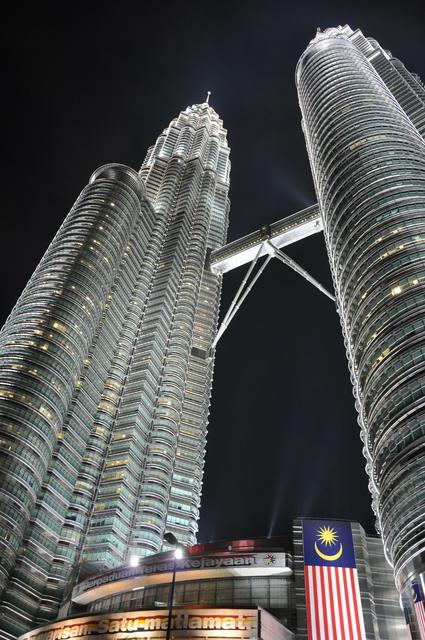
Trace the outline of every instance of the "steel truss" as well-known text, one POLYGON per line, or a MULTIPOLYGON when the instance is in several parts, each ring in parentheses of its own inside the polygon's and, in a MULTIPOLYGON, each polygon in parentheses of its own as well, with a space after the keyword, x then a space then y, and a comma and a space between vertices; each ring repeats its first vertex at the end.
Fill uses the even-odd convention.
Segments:
POLYGON ((292 269, 304 278, 330 299, 335 302, 335 297, 312 276, 295 261, 273 244, 268 237, 261 242, 257 252, 248 269, 236 294, 233 299, 210 348, 214 350, 218 342, 228 327, 255 284, 262 274, 272 258, 276 258, 281 262, 292 269), (255 273, 250 282, 248 282, 260 257, 265 254, 268 254, 263 263, 255 273))

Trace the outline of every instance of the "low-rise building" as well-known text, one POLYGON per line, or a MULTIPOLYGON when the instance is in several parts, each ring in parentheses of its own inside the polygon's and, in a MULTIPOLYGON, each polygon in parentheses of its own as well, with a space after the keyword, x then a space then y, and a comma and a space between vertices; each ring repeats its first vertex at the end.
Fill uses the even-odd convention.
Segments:
MULTIPOLYGON (((322 557, 320 570, 337 555, 339 561, 350 548, 343 535, 345 530, 352 539, 355 577, 358 581, 359 613, 362 619, 359 638, 378 640, 402 640, 410 638, 398 600, 391 569, 385 561, 381 539, 367 535, 358 523, 343 521, 295 520, 292 537, 281 537, 233 540, 196 545, 186 549, 182 558, 177 560, 169 550, 143 559, 135 557, 131 564, 89 578, 76 585, 67 603, 63 604, 58 621, 24 634, 20 640, 53 640, 97 638, 104 640, 131 640, 204 638, 282 640, 294 638, 321 638, 308 623, 308 589, 306 585, 306 567, 309 556, 306 533, 308 527, 314 534, 318 521, 325 534, 317 538, 317 549, 322 557)), ((324 602, 330 602, 331 595, 322 592, 324 602)), ((334 571, 344 571, 340 568, 331 567, 334 571)), ((322 624, 316 612, 317 624, 322 624)))

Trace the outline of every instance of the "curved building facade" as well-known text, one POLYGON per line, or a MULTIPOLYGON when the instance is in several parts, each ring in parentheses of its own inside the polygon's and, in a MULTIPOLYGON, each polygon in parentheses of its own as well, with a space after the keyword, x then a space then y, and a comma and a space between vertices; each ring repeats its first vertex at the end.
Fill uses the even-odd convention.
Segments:
POLYGON ((378 528, 383 537, 387 557, 393 566, 399 590, 409 592, 411 583, 418 580, 425 567, 425 480, 424 461, 425 421, 424 406, 425 386, 425 144, 418 130, 425 107, 421 99, 421 87, 406 82, 395 64, 390 65, 391 55, 380 49, 378 44, 345 27, 319 32, 300 59, 297 69, 297 84, 305 134, 315 186, 323 220, 324 231, 354 388, 378 528), (390 70, 398 84, 387 86, 384 79, 390 84, 390 70))
POLYGON ((0 549, 0 627, 3 638, 10 639, 37 624, 53 620, 64 597, 76 580, 162 550, 164 530, 172 531, 181 543, 190 545, 196 542, 213 365, 209 347, 216 330, 221 278, 204 268, 209 251, 224 244, 228 225, 229 149, 221 120, 208 103, 190 106, 171 122, 148 153, 140 173, 121 165, 106 165, 95 172, 62 225, 0 333, 0 480, 1 484, 0 549))
POLYGON ((44 640, 48 638, 84 638, 88 635, 100 636, 106 640, 117 640, 124 631, 128 638, 166 638, 168 624, 170 638, 186 637, 207 638, 263 638, 267 640, 288 640, 295 637, 290 628, 295 629, 295 602, 291 555, 284 551, 283 539, 238 540, 198 545, 186 549, 183 559, 175 560, 173 552, 166 552, 142 559, 138 566, 124 566, 83 581, 74 588, 69 602, 62 607, 60 620, 46 627, 36 629, 24 635, 21 639, 44 640))
POLYGON ((172 606, 183 607, 230 608, 246 607, 250 608, 260 606, 268 610, 286 626, 294 628, 294 596, 292 580, 292 556, 286 552, 283 538, 232 540, 219 543, 198 544, 185 550, 184 558, 174 561, 174 553, 167 552, 146 558, 136 567, 126 567, 90 579, 76 586, 72 594, 71 612, 78 613, 84 606, 84 611, 91 614, 121 610, 139 610, 157 608, 167 609, 169 604, 173 569, 176 562, 176 578, 172 606))

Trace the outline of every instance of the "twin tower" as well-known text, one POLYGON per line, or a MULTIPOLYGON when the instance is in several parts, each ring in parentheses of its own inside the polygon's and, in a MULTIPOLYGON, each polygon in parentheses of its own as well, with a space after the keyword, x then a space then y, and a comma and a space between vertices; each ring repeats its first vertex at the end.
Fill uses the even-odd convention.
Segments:
MULTIPOLYGON (((151 146, 139 172, 115 163, 96 170, 69 213, 11 313, 0 334, 0 446, 1 455, 0 576, 0 629, 7 640, 56 617, 61 602, 76 580, 124 564, 132 563, 163 548, 163 535, 170 530, 183 545, 195 544, 200 501, 208 412, 222 277, 209 269, 209 253, 225 245, 229 208, 229 149, 222 121, 207 102, 185 109, 151 146)), ((419 583, 425 567, 425 134, 425 89, 420 80, 374 41, 346 26, 319 32, 301 57, 296 75, 304 129, 353 384, 377 524, 402 597, 409 601, 411 582, 419 583)))

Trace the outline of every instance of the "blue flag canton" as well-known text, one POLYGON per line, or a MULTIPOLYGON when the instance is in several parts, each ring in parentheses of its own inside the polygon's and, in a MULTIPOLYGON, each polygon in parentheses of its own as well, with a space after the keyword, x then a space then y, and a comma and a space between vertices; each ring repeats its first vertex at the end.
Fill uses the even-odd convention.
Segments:
POLYGON ((356 566, 351 526, 349 522, 343 522, 324 520, 303 520, 303 533, 304 565, 309 566, 329 566, 349 568, 355 568, 356 566))
POLYGON ((412 583, 411 587, 412 593, 412 598, 414 603, 422 602, 424 600, 423 599, 420 587, 418 583, 412 583))

